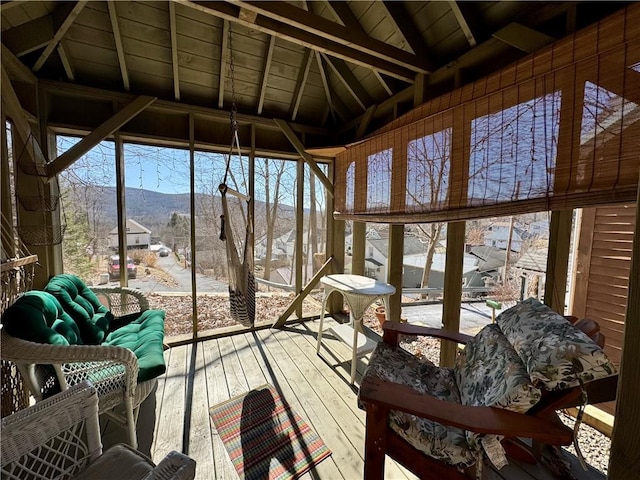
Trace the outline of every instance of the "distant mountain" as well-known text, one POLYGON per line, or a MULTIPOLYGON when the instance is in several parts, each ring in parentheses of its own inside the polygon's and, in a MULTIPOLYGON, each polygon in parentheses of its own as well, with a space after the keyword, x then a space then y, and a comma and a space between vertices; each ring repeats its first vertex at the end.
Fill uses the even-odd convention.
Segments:
MULTIPOLYGON (((137 188, 127 188, 125 190, 127 217, 133 219, 154 231, 167 225, 173 213, 182 214, 188 217, 190 210, 190 194, 168 194, 137 188)), ((93 205, 88 208, 90 216, 95 216, 96 221, 109 230, 117 225, 117 213, 116 188, 108 186, 83 186, 68 193, 69 197, 66 202, 70 208, 72 202, 78 205, 93 205)), ((195 202, 196 206, 205 205, 215 208, 216 212, 221 212, 220 195, 196 194, 195 202)), ((279 217, 295 218, 295 212, 292 206, 279 205, 279 217)), ((258 220, 265 217, 265 206, 263 202, 255 202, 255 218, 258 220)), ((233 203, 230 207, 233 213, 233 203)))

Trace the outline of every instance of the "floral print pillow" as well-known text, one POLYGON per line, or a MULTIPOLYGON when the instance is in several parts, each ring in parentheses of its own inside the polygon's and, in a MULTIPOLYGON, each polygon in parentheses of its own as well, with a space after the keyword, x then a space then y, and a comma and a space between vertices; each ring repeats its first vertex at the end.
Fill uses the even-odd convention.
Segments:
POLYGON ((498 326, 493 323, 484 327, 467 345, 457 358, 455 372, 459 392, 462 404, 473 406, 493 406, 524 413, 539 401, 541 394, 540 390, 533 385, 525 366, 520 358, 498 326))
POLYGON ((585 334, 560 315, 534 298, 530 298, 501 313, 495 320, 524 363, 534 385, 547 390, 559 390, 579 385, 579 379, 586 382, 613 374, 616 370, 601 348, 597 345, 585 334))

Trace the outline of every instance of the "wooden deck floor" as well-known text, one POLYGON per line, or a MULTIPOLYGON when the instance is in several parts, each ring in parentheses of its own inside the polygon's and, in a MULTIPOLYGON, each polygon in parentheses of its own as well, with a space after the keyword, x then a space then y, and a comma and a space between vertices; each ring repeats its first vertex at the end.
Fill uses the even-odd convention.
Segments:
MULTIPOLYGON (((332 451, 332 455, 304 477, 329 480, 362 478, 365 423, 365 413, 357 408, 356 389, 349 386, 350 349, 327 335, 323 336, 323 359, 315 354, 318 321, 310 321, 280 330, 261 330, 172 348, 166 351, 167 372, 160 380, 156 396, 156 424, 152 451, 154 460, 158 461, 170 450, 184 451, 197 461, 197 479, 238 479, 237 475, 220 440, 211 427, 209 412, 211 406, 266 383, 274 385, 296 412, 305 418, 332 451)), ((512 462, 498 473, 491 471, 488 476, 492 480, 512 480, 529 479, 550 480, 555 478, 541 466, 521 466, 512 462)), ((387 458, 385 478, 394 479, 416 478, 387 458)), ((575 464, 574 475, 581 480, 592 480, 605 478, 596 471, 584 472, 575 464)), ((358 363, 357 385, 368 357, 364 357, 358 363)))

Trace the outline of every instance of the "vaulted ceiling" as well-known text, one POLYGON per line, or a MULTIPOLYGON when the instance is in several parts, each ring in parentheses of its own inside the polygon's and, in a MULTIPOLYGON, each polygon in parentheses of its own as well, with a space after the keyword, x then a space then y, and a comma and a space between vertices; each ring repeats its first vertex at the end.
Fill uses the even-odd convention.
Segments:
POLYGON ((12 55, 39 78, 132 94, 154 95, 162 100, 228 111, 234 101, 239 113, 327 129, 332 134, 323 138, 326 144, 353 141, 413 107, 415 90, 419 89, 422 100, 438 96, 508 64, 617 10, 624 4, 611 2, 553 2, 365 1, 337 1, 331 0, 276 2, 246 1, 87 1, 67 2, 15 0, 1 3, 3 56, 12 55))

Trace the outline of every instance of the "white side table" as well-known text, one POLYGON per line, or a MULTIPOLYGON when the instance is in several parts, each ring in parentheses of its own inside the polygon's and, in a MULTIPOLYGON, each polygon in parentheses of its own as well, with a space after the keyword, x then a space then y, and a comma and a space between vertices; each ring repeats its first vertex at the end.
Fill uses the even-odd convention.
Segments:
POLYGON ((378 299, 383 299, 386 311, 389 311, 388 300, 389 296, 395 293, 395 287, 391 285, 364 276, 347 274, 335 274, 322 277, 320 281, 324 287, 323 303, 317 342, 317 354, 320 349, 323 331, 323 324, 327 299, 332 292, 337 291, 341 293, 350 310, 350 323, 338 325, 329 329, 343 342, 352 346, 351 378, 351 384, 354 383, 356 368, 356 359, 360 356, 370 352, 375 348, 376 343, 362 333, 362 318, 367 308, 378 299))

